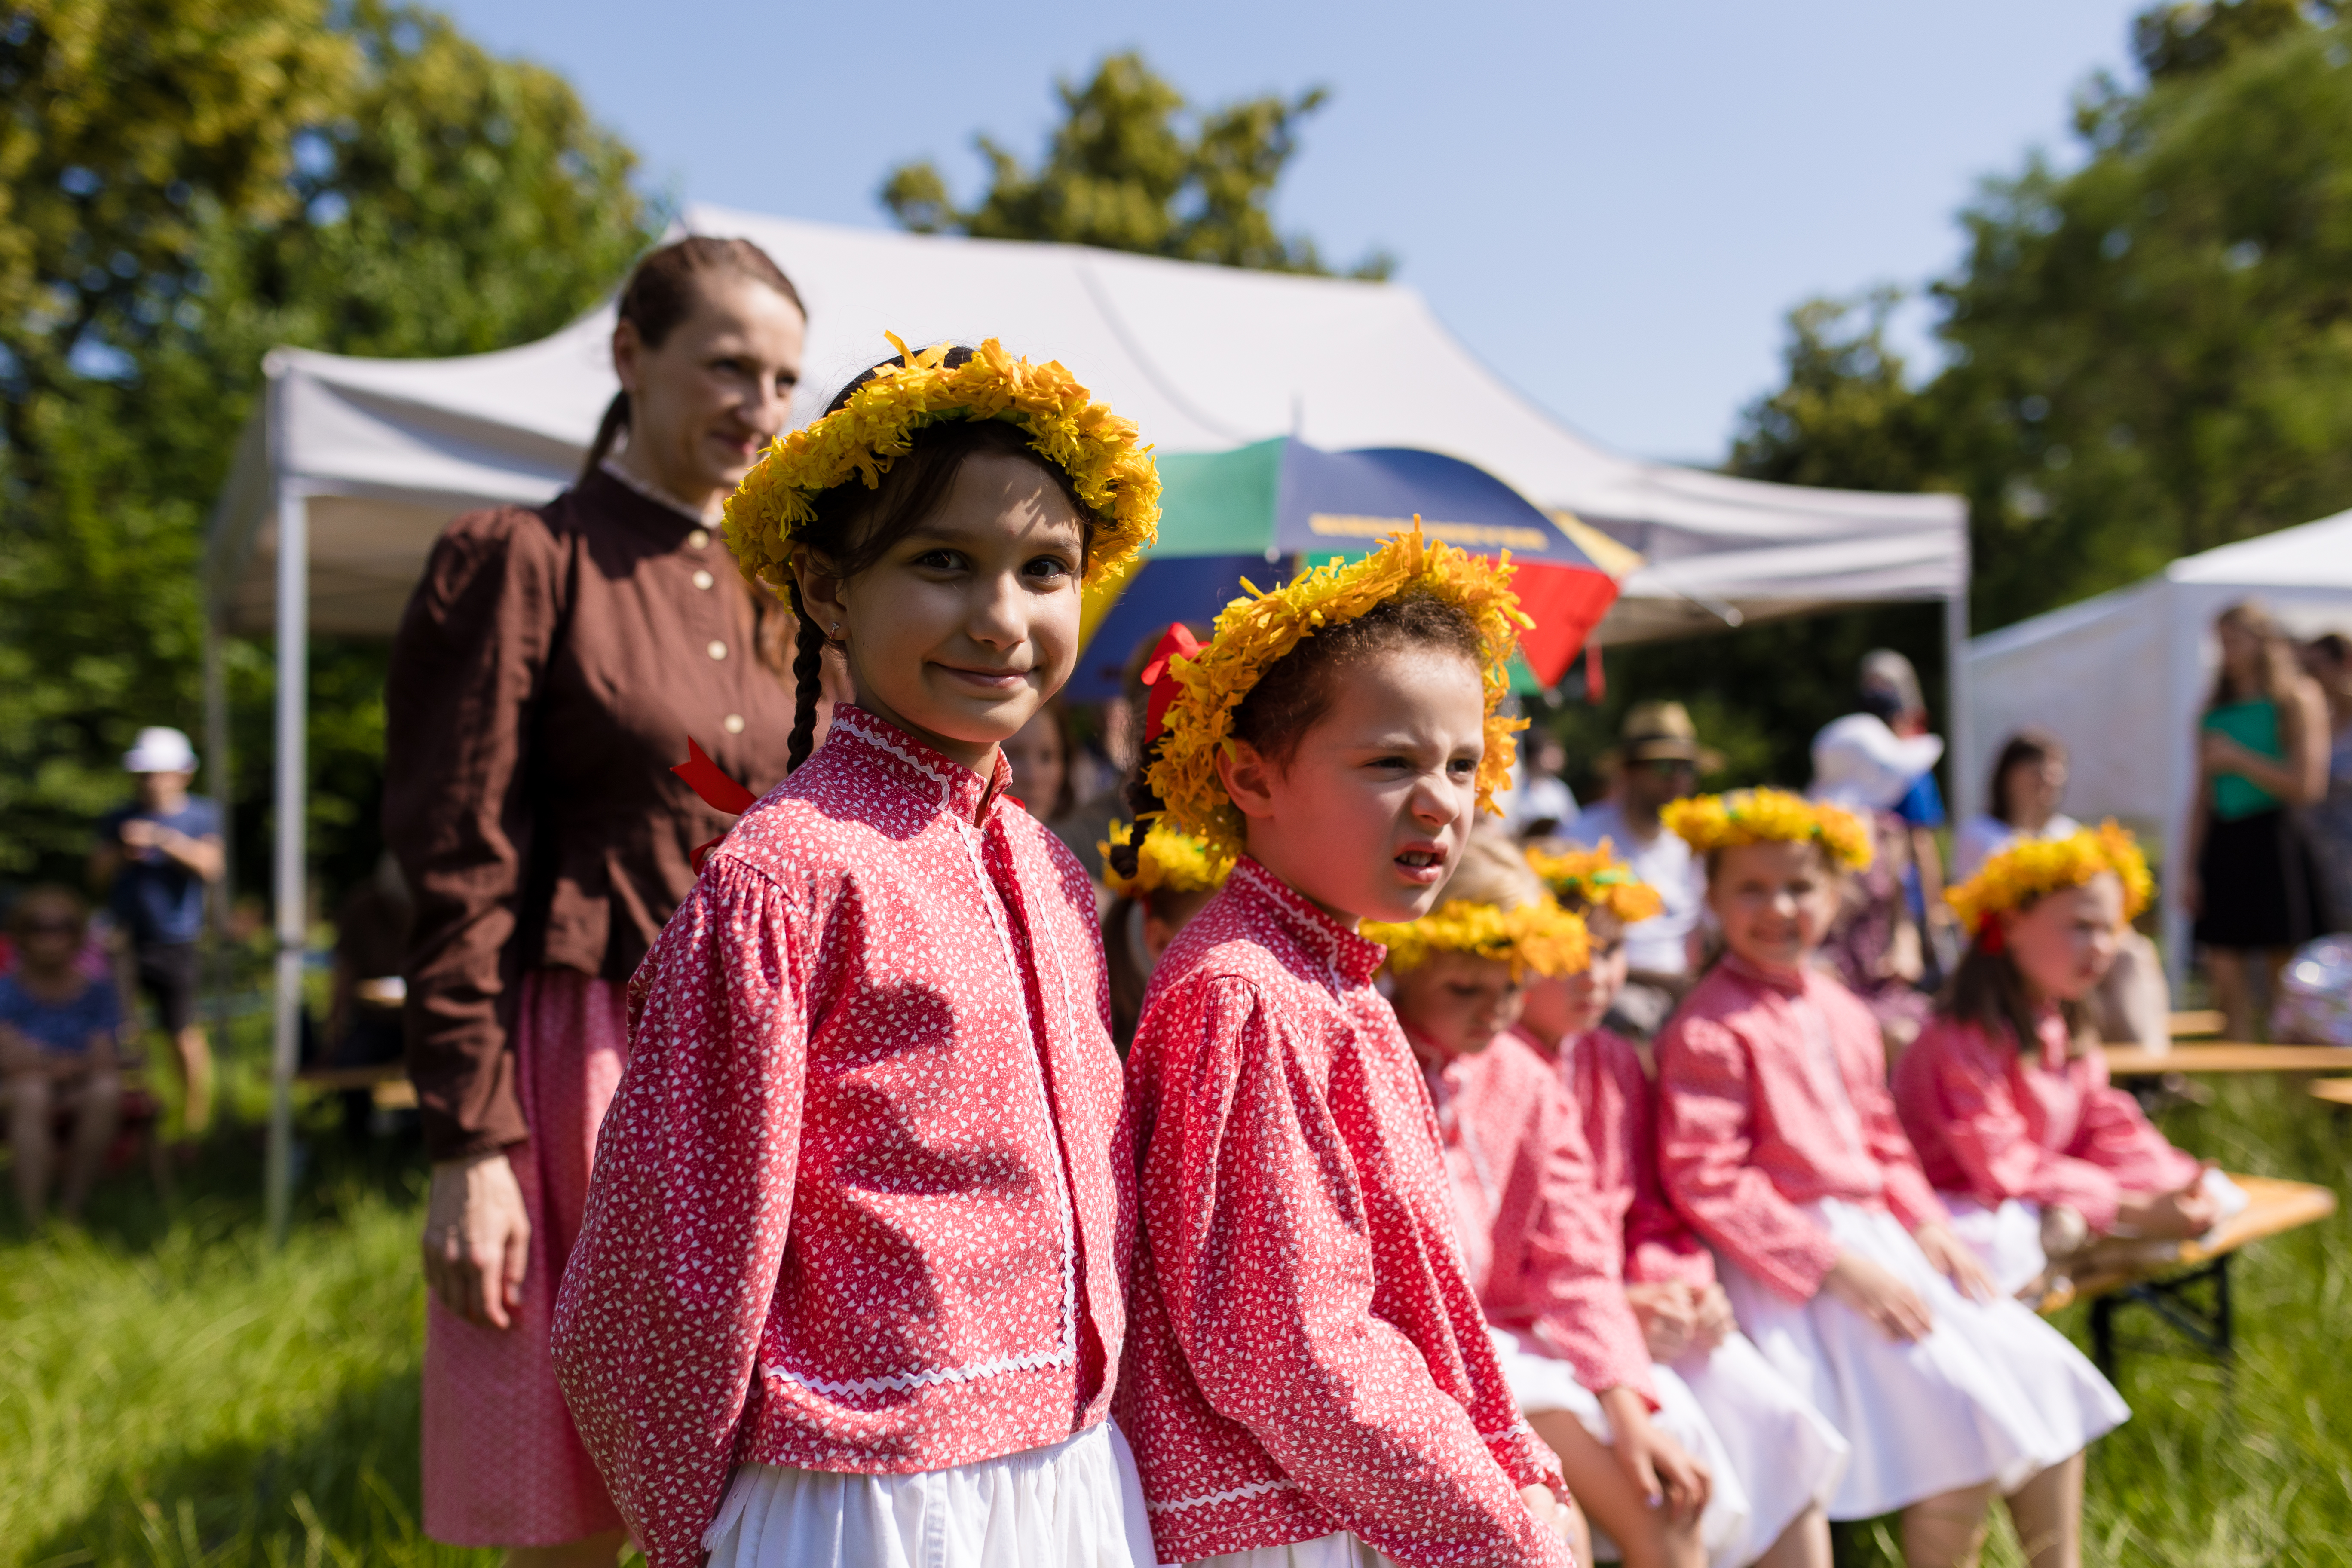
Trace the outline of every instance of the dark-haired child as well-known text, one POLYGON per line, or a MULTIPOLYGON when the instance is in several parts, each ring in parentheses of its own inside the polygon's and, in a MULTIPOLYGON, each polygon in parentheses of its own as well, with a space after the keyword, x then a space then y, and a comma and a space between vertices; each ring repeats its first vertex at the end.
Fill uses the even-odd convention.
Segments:
MULTIPOLYGON (((1168 667, 1177 688, 1131 803, 1153 834, 1162 821, 1240 858, 1223 892, 1174 940, 1153 977, 1128 1069, 1141 1175, 1133 1332, 1119 1389, 1162 1562, 1333 1568, 1389 1557, 1405 1565, 1565 1563, 1558 1470, 1512 1403, 1455 1245, 1444 1168, 1419 1068, 1387 1003, 1370 984, 1384 951, 1357 932, 1361 920, 1408 921, 1429 910, 1461 855, 1472 818, 1507 773, 1510 724, 1496 714, 1518 626, 1506 575, 1414 531, 1351 566, 1330 565, 1227 609, 1205 648, 1168 667)), ((1133 874, 1135 845, 1113 848, 1121 874, 1133 874)))
POLYGON ((2000 1296, 1973 1253, 1954 1234, 1902 1131, 1887 1088, 1882 1037, 1869 1010, 1812 962, 1839 902, 1841 868, 1868 858, 1867 832, 1850 813, 1779 791, 1753 790, 1675 803, 1665 820, 1707 862, 1707 904, 1720 923, 1727 953, 1690 994, 1658 1041, 1659 1167, 1671 1199, 1716 1252, 1741 1329, 1848 1440, 1853 1458, 1828 1512, 1832 1520, 1901 1512, 1904 1552, 1913 1568, 1944 1568, 1976 1561, 1990 1499, 2003 1495, 2036 1568, 2069 1568, 2079 1563, 2084 1447, 2129 1415, 2121 1399, 2070 1343, 2016 1300, 2000 1296))
POLYGON ((586 1217, 565 1278, 554 1333, 559 1370, 581 1433, 654 1568, 824 1568, 905 1563, 934 1568, 1143 1568, 1152 1549, 1131 1462, 1107 1416, 1124 1331, 1122 1274, 1132 1232, 1132 1179, 1090 882, 1074 857, 1006 794, 1014 783, 999 750, 1067 679, 1076 653, 1081 582, 1150 542, 1159 481, 1136 432, 1053 365, 1014 360, 992 341, 977 351, 904 353, 851 384, 824 416, 771 448, 728 505, 728 540, 746 567, 789 592, 801 624, 793 773, 727 835, 631 986, 631 1058, 600 1140, 586 1217), (840 648, 856 691, 810 756, 825 644, 840 648))
POLYGON ((1972 934, 1949 995, 1894 1070, 1894 1094, 1905 1127, 1960 1236, 1979 1253, 2005 1291, 2030 1291, 2097 1237, 2158 1244, 2197 1237, 2244 1204, 2244 1194, 2225 1177, 2169 1144, 2130 1096, 2112 1088, 2085 1005, 2116 959, 2121 933, 2149 898, 2152 879, 2131 836, 2111 823, 2056 838, 2021 841, 1992 856, 1969 881, 1947 895, 1972 934))
POLYGON ((88 939, 88 910, 79 897, 62 886, 40 885, 23 892, 8 913, 7 933, 16 950, 16 964, 0 976, 0 1100, 5 1099, 16 1201, 28 1226, 39 1228, 58 1155, 54 1122, 60 1112, 71 1115, 71 1140, 66 1146, 58 1206, 69 1217, 78 1216, 118 1131, 122 1092, 118 1050, 121 1019, 119 997, 111 983, 89 973, 79 963, 88 939))
POLYGON ((1221 889, 1233 867, 1231 858, 1212 852, 1200 839, 1163 826, 1139 841, 1133 875, 1123 874, 1111 858, 1113 848, 1130 843, 1131 825, 1114 819, 1097 848, 1113 900, 1103 914, 1101 927, 1108 974, 1114 1036, 1122 1052, 1131 1044, 1150 976, 1175 937, 1221 889))

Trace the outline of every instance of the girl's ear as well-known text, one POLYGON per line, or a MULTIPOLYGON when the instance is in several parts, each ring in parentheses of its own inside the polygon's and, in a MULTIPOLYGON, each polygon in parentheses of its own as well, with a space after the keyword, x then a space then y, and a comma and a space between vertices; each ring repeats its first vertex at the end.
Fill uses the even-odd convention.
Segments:
POLYGON ((625 318, 616 321, 612 340, 612 358, 615 373, 624 391, 633 395, 637 392, 640 378, 639 364, 645 347, 636 324, 625 318))
POLYGON ((1219 752, 1214 763, 1229 797, 1246 818, 1267 818, 1274 814, 1273 787, 1279 770, 1250 742, 1236 740, 1219 752))
POLYGON ((831 571, 831 563, 809 549, 796 550, 790 563, 798 587, 801 605, 812 617, 830 642, 843 641, 848 617, 841 596, 842 580, 831 571))

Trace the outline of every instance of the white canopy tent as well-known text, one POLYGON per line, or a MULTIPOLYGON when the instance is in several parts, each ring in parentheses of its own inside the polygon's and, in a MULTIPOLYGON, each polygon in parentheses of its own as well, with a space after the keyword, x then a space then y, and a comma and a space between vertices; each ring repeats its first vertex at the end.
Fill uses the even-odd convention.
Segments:
MULTIPOLYGON (((1968 720, 1954 748, 1956 780, 1985 789, 1990 769, 2006 738, 2026 724, 2048 729, 2066 742, 2072 759, 2067 812, 2084 820, 2110 815, 2159 830, 2171 865, 2182 865, 2196 777, 2193 735, 2197 716, 2207 700, 2219 658, 2211 624, 2223 608, 2256 597, 2299 636, 2352 627, 2352 510, 2330 518, 2178 560, 2158 575, 1979 637, 1969 644, 1964 657, 1968 720)), ((2168 963, 2178 985, 2189 960, 2189 916, 2168 899, 2163 915, 2168 963)))
MULTIPOLYGON (((1395 285, 1260 273, 1088 249, 850 229, 697 205, 683 216, 688 231, 754 239, 792 275, 811 311, 805 382, 794 413, 805 419, 847 376, 887 353, 886 331, 914 342, 999 336, 1013 350, 1061 358, 1167 452, 1219 450, 1286 433, 1328 449, 1394 445, 1438 450, 1484 467, 1542 506, 1570 512, 1643 554, 1597 640, 1625 643, 1861 601, 1942 600, 1954 648, 1966 635, 1966 509, 1958 498, 1856 493, 1771 485, 1633 458, 1591 445, 1517 394, 1455 342, 1415 291, 1395 285)), ((388 636, 439 528, 457 512, 490 502, 541 502, 570 482, 612 392, 609 304, 541 342, 501 353, 441 361, 380 361, 282 349, 268 356, 266 401, 246 436, 214 520, 205 568, 215 630, 276 631, 278 653, 277 906, 281 946, 278 1042, 282 1077, 291 1065, 303 914, 303 664, 309 634, 388 636)), ((207 742, 218 766, 226 750, 217 693, 207 742)))

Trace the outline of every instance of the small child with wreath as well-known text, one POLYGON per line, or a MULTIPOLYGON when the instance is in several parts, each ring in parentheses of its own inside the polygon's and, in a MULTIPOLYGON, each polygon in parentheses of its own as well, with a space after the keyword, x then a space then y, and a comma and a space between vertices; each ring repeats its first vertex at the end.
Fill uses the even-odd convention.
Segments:
POLYGON ((2151 898, 2152 878, 2134 838, 2113 821, 2059 838, 2023 840, 1995 855, 1966 883, 1946 894, 1971 941, 1935 1017, 1896 1065, 1893 1089, 1904 1126, 1962 1237, 1977 1249, 2004 1290, 2032 1297, 2096 1252, 2146 1250, 2200 1236, 2246 1204, 2245 1194, 2223 1174, 2170 1145, 2129 1095, 2111 1087, 2088 1001, 2116 959, 2121 935, 2151 898))
POLYGON ((1000 749, 1068 679, 1077 652, 1082 582, 1116 569, 1155 537, 1159 479, 1139 435, 1055 365, 1014 359, 992 340, 978 349, 906 351, 853 381, 821 418, 772 446, 727 505, 727 541, 748 574, 787 595, 799 620, 793 771, 719 842, 631 985, 631 1058, 600 1138, 591 1193, 555 1317, 555 1359, 577 1426, 652 1568, 854 1568, 893 1563, 936 1568, 1145 1568, 1155 1560, 1131 1461, 1108 1415, 1124 1334, 1122 1277, 1132 1238, 1133 1176, 1090 880, 1076 859, 1007 794, 1014 783, 1000 749), (811 755, 823 653, 838 647, 856 690, 811 755))
POLYGON ((1129 794, 1141 842, 1112 847, 1113 867, 1131 878, 1151 839, 1170 826, 1236 859, 1223 889, 1173 941, 1153 976, 1127 1069, 1139 1148, 1140 1227, 1118 1413, 1135 1447, 1160 1560, 1234 1568, 1356 1568, 1385 1558, 1417 1568, 1470 1563, 1523 1568, 1570 1563, 1559 1470, 1511 1400, 1455 1244, 1445 1173, 1419 1068, 1387 1002, 1371 984, 1384 951, 1358 930, 1362 921, 1406 921, 1428 911, 1461 858, 1472 820, 1507 774, 1513 723, 1498 713, 1523 617, 1502 568, 1423 539, 1416 526, 1355 564, 1328 564, 1226 607, 1209 643, 1160 672, 1174 687, 1129 794))
POLYGON ((1814 963, 1839 902, 1841 874, 1870 856, 1868 831, 1844 809, 1760 788, 1674 803, 1664 821, 1706 859, 1708 905, 1721 926, 1727 953, 1691 993, 1658 1040, 1658 1165, 1669 1198, 1717 1252, 1718 1270, 1742 1330, 1849 1443, 1853 1457, 1827 1512, 1833 1521, 1900 1512, 1905 1558, 1916 1568, 1975 1563, 1990 1498, 2002 1495, 2036 1565, 2067 1568, 2079 1563, 2084 1448, 2130 1414, 2119 1396, 2063 1335, 1998 1289, 1972 1251, 1956 1236, 1900 1125, 1887 1085, 1882 1037, 1868 1007, 1814 963))
POLYGON ((1128 845, 1134 835, 1130 824, 1114 819, 1097 846, 1113 900, 1102 916, 1101 930, 1108 973, 1114 1039, 1123 1053, 1131 1043, 1150 979, 1173 939, 1222 889, 1233 865, 1231 858, 1213 851, 1201 839, 1163 826, 1140 839, 1133 875, 1122 874, 1113 860, 1113 848, 1128 845))

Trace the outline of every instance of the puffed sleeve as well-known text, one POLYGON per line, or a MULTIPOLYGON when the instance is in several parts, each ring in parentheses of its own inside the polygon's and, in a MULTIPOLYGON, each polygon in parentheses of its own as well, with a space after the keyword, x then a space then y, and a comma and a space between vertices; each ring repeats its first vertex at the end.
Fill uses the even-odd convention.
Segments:
POLYGON ((1884 1067, 1884 1049, 1874 1021, 1870 1025, 1866 1049, 1859 1055, 1867 1069, 1846 1072, 1849 1097, 1863 1127, 1866 1148, 1880 1169, 1885 1200, 1895 1218, 1908 1230, 1948 1222, 1949 1216, 1927 1177, 1916 1152, 1904 1131, 1884 1067))
POLYGON ((1839 1257, 1838 1246, 1805 1213, 1780 1194, 1767 1172, 1750 1163, 1753 1137, 1751 1065, 1747 1047, 1732 1030, 1707 1017, 1685 1017, 1672 1023, 1659 1039, 1658 1163, 1661 1180, 1670 1198, 1701 1236, 1774 1290, 1795 1302, 1810 1300, 1839 1257))
POLYGON ((2005 1065, 1982 1047, 1980 1034, 1967 1041, 1938 1039, 1927 1080, 1927 1093, 1913 1113, 1933 1115, 1937 1134, 1965 1175, 1970 1194, 1990 1206, 2012 1198, 2075 1208, 2095 1233, 2113 1227, 2120 1189, 2114 1176, 2093 1163, 2043 1146, 2033 1138, 2005 1065))
POLYGON ((2084 1082, 2081 1121, 2068 1152, 2112 1177, 2119 1192, 2158 1194, 2179 1192, 2197 1177, 2201 1163, 2168 1142, 2150 1122, 2132 1096, 2110 1086, 2103 1058, 2095 1055, 2071 1062, 2068 1067, 2084 1082))
POLYGON ((1625 1276, 1629 1283, 1660 1283, 1677 1280, 1702 1289, 1716 1282, 1713 1257, 1668 1198, 1658 1171, 1655 1094, 1636 1061, 1625 1098, 1627 1167, 1632 1186, 1624 1228, 1625 1276))
POLYGON ((1244 981, 1204 980, 1194 995, 1163 998, 1159 1116, 1142 1173, 1141 1201, 1153 1274, 1183 1356, 1202 1394, 1219 1414, 1246 1428, 1276 1465, 1341 1526, 1399 1561, 1473 1561, 1498 1564, 1568 1564, 1566 1547, 1528 1511, 1504 1467, 1461 1404, 1438 1388, 1418 1347, 1372 1310, 1376 1268, 1366 1224, 1366 1196, 1324 1092, 1329 1071, 1244 981))
MULTIPOLYGON (((1557 1079, 1547 1074, 1537 1079, 1528 1110, 1529 1123, 1518 1147, 1532 1171, 1514 1173, 1514 1186, 1524 1181, 1532 1190, 1524 1231, 1527 1240, 1522 1289, 1511 1312, 1500 1318, 1506 1327, 1527 1327, 1542 1344, 1573 1366, 1578 1381, 1595 1393, 1623 1385, 1635 1391, 1654 1409, 1658 1405, 1643 1332, 1623 1293, 1621 1237, 1612 1235, 1595 1188, 1594 1163, 1574 1108, 1557 1079)), ((1507 1222, 1515 1205, 1507 1197, 1504 1211, 1507 1222)))
POLYGON ((634 985, 631 1057, 601 1134, 584 1219, 565 1274, 552 1330, 556 1369, 577 1428, 650 1568, 696 1568, 730 1474, 788 1233, 798 1158, 807 1042, 808 957, 803 915, 772 883, 723 851, 713 856, 687 901, 671 918, 634 985))
POLYGON ((499 1005, 507 984, 500 956, 518 926, 518 899, 530 845, 531 815, 524 784, 529 719, 560 619, 563 579, 560 548, 537 513, 511 508, 460 517, 438 539, 395 633, 387 676, 383 827, 415 900, 404 1013, 407 1068, 416 1089, 426 1152, 436 1160, 486 1153, 527 1137, 499 1005))

